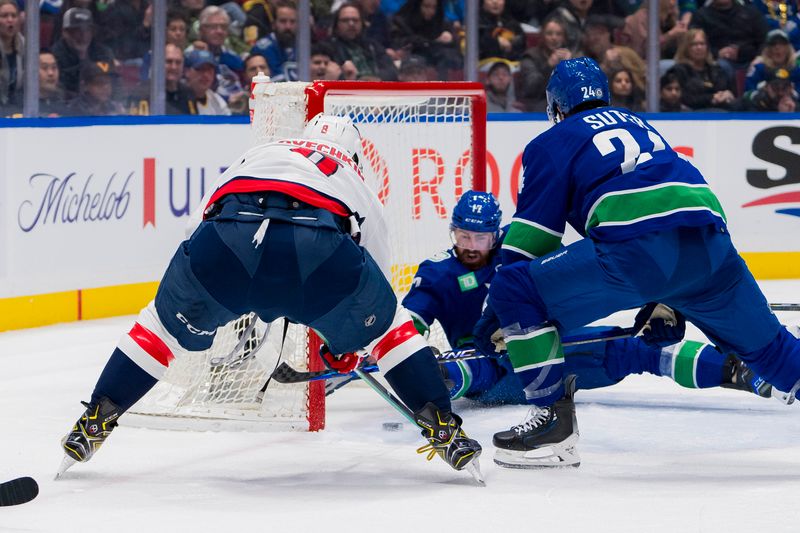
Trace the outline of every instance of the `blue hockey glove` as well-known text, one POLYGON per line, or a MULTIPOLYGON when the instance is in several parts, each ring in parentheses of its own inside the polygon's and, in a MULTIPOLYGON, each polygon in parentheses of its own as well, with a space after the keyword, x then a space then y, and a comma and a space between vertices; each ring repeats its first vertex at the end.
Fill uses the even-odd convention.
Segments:
POLYGON ((641 332, 643 341, 650 346, 665 347, 678 343, 684 338, 686 327, 685 317, 678 311, 661 304, 651 302, 642 307, 635 317, 634 328, 637 332, 641 332))
POLYGON ((473 329, 474 343, 480 351, 485 355, 493 357, 498 357, 505 354, 505 345, 500 327, 499 319, 491 307, 487 305, 484 310, 482 315, 477 322, 473 329))

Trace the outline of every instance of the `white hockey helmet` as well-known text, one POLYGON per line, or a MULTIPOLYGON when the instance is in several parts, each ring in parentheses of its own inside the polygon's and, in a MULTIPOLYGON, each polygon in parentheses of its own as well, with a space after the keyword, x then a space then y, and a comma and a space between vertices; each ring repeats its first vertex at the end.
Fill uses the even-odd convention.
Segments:
POLYGON ((323 113, 319 113, 308 122, 303 133, 303 138, 310 140, 323 141, 335 144, 344 149, 358 166, 361 162, 361 137, 360 132, 349 117, 331 115, 323 113))

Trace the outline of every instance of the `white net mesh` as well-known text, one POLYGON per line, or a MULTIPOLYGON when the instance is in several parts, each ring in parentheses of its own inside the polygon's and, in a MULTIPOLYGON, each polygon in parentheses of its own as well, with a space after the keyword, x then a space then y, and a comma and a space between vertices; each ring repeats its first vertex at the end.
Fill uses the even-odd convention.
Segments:
MULTIPOLYGON (((125 419, 131 425, 177 429, 203 429, 207 430, 230 429, 258 430, 267 429, 307 429, 308 388, 306 384, 286 385, 272 383, 262 392, 264 386, 277 364, 283 336, 283 320, 278 320, 269 325, 250 314, 219 329, 211 349, 201 352, 185 352, 177 355, 164 377, 153 390, 127 413, 125 419)), ((298 370, 307 370, 307 329, 290 323, 283 346, 281 361, 286 361, 298 370)))
MULTIPOLYGON (((437 95, 420 89, 387 91, 337 91, 334 86, 323 96, 316 90, 307 93, 308 83, 259 83, 254 86, 251 102, 251 118, 254 143, 263 143, 280 138, 300 136, 307 120, 308 98, 322 98, 325 113, 351 116, 363 136, 364 174, 384 205, 391 236, 392 260, 392 285, 400 300, 409 291, 418 263, 449 246, 449 219, 451 210, 462 193, 472 188, 471 153, 473 128, 471 96, 437 95)), ((219 329, 213 347, 206 352, 181 354, 172 364, 161 383, 126 415, 127 423, 176 429, 309 429, 309 389, 307 385, 270 384, 262 398, 261 390, 276 365, 283 331, 282 320, 273 324, 262 348, 253 352, 267 325, 252 317, 244 317, 219 329), (246 337, 241 350, 229 357, 254 319, 255 327, 246 337)), ((305 328, 292 325, 289 329, 281 358, 299 370, 308 370, 308 338, 305 328)), ((430 343, 443 351, 449 350, 449 346, 440 327, 436 323, 431 330, 430 343)), ((314 399, 311 409, 318 409, 314 399)))

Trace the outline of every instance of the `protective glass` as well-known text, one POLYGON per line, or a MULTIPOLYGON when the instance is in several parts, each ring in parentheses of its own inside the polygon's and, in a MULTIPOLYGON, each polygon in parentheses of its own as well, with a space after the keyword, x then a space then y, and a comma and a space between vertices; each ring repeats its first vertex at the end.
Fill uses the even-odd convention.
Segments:
POLYGON ((486 251, 491 250, 495 243, 495 234, 491 232, 477 232, 454 228, 451 232, 451 240, 456 247, 469 250, 486 251))

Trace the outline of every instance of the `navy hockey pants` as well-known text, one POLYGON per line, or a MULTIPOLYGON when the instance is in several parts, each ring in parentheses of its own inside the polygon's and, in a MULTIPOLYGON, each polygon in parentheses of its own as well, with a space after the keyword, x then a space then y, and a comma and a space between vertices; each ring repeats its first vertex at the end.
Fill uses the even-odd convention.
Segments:
POLYGON ((190 239, 184 242, 173 257, 157 293, 155 304, 159 317, 166 328, 184 348, 194 351, 206 349, 211 345, 215 329, 243 314, 253 311, 265 322, 283 317, 311 327, 322 335, 332 352, 343 353, 361 349, 388 329, 396 310, 396 298, 389 283, 367 251, 359 246, 349 234, 346 219, 278 193, 228 195, 219 202, 219 211, 199 226, 190 239))
MULTIPOLYGON (((590 323, 619 310, 634 308, 652 301, 660 302, 679 310, 725 353, 735 352, 762 377, 780 390, 789 391, 800 379, 800 343, 783 328, 769 308, 765 298, 731 242, 727 231, 713 226, 683 227, 648 234, 623 242, 595 242, 585 239, 529 263, 518 263, 501 268, 492 283, 489 299, 505 331, 509 328, 524 332, 534 331, 549 320, 562 332, 590 323)), ((530 403, 548 405, 563 395, 563 360, 517 372, 530 403)))

